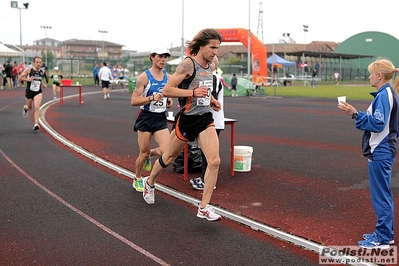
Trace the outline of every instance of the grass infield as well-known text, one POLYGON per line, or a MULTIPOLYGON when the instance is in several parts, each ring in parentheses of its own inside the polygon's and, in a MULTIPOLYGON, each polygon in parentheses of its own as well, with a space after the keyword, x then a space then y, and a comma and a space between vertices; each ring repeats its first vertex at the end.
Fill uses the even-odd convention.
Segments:
MULTIPOLYGON (((316 87, 302 86, 280 87, 276 87, 276 96, 283 96, 302 97, 325 98, 335 98, 338 96, 346 96, 348 100, 372 100, 373 98, 369 93, 377 90, 369 85, 333 85, 319 85, 316 87)), ((267 87, 266 92, 267 95, 274 95, 274 87, 267 87)))

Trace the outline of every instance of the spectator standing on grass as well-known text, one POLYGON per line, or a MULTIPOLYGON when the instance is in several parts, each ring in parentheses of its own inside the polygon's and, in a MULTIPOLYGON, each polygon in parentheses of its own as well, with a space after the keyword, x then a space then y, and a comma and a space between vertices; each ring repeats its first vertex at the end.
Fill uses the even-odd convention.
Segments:
POLYGON ((338 108, 344 111, 355 120, 355 127, 360 130, 364 131, 362 140, 363 154, 368 160, 368 172, 369 178, 370 196, 372 204, 377 220, 374 232, 362 235, 364 240, 359 241, 358 245, 363 248, 372 249, 378 248, 383 249, 389 248, 389 245, 394 243, 394 205, 393 196, 391 188, 392 176, 392 167, 396 159, 398 146, 397 141, 398 137, 399 109, 399 98, 397 94, 399 91, 399 77, 397 74, 393 87, 390 83, 390 81, 398 71, 390 61, 385 59, 377 59, 368 66, 370 85, 378 90, 371 93, 374 98, 366 112, 358 110, 348 103, 342 101, 338 104, 338 108))
POLYGON ((99 66, 100 65, 96 64, 93 69, 92 74, 93 72, 93 77, 95 86, 98 86, 99 84, 99 75, 98 77, 99 70, 99 66))
POLYGON ((117 64, 113 66, 112 69, 112 75, 114 80, 117 80, 118 78, 119 71, 118 66, 117 64))
MULTIPOLYGON (((22 72, 23 72, 25 68, 23 62, 20 62, 18 66, 18 74, 17 81, 19 76, 19 74, 20 76, 22 72)), ((17 83, 22 86, 25 84, 21 83, 17 83)))
POLYGON ((0 64, 0 74, 1 80, 0 89, 3 90, 3 86, 5 85, 4 82, 4 78, 3 74, 4 72, 4 68, 3 64, 0 64))
POLYGON ((113 78, 111 71, 107 66, 107 64, 106 62, 102 62, 102 67, 100 68, 98 76, 101 81, 101 85, 103 90, 104 99, 110 99, 110 81, 114 79, 113 78))
POLYGON ((121 84, 122 88, 123 90, 125 86, 125 85, 124 81, 123 83, 124 79, 124 69, 122 65, 119 65, 118 72, 118 78, 121 84))
POLYGON ((126 82, 129 78, 129 70, 127 66, 124 68, 124 80, 126 80, 126 82))
POLYGON ((235 73, 233 73, 230 84, 231 84, 231 91, 232 97, 237 96, 238 98, 237 87, 237 78, 235 73))
POLYGON ((11 61, 7 61, 5 65, 4 71, 5 71, 6 76, 7 88, 8 90, 12 90, 13 88, 12 71, 12 66, 10 62, 11 61))
POLYGON ((2 89, 4 89, 7 84, 6 73, 5 71, 6 65, 7 64, 3 64, 2 67, 2 89))
POLYGON ((219 141, 215 129, 213 115, 211 110, 220 111, 220 103, 211 95, 213 79, 212 72, 212 61, 216 55, 222 41, 222 37, 216 29, 205 29, 200 31, 188 45, 190 56, 183 60, 177 67, 175 72, 171 77, 163 90, 163 95, 170 97, 179 97, 181 109, 175 117, 175 123, 169 139, 167 151, 156 160, 149 177, 143 179, 144 188, 143 195, 144 200, 149 204, 155 204, 155 179, 170 165, 171 165, 182 150, 187 142, 196 140, 207 158, 207 162, 208 166, 204 177, 205 185, 201 201, 197 213, 197 217, 206 219, 210 221, 220 220, 221 216, 214 211, 210 203, 214 188, 216 184, 220 164, 219 147, 219 141))
POLYGON ((312 76, 311 87, 316 87, 317 85, 317 68, 314 68, 312 72, 312 76))
POLYGON ((13 90, 16 86, 17 88, 18 83, 18 79, 17 81, 18 75, 18 68, 15 62, 13 63, 12 64, 12 76, 13 90))
POLYGON ((255 92, 254 92, 255 94, 260 90, 263 83, 263 79, 260 75, 260 73, 257 73, 257 76, 255 82, 255 92))
POLYGON ((335 85, 339 85, 339 81, 340 75, 336 70, 334 73, 334 79, 335 85))
POLYGON ((131 101, 132 106, 141 106, 135 120, 134 130, 137 134, 139 149, 139 155, 136 160, 135 165, 136 170, 133 182, 133 186, 137 191, 142 192, 144 188, 141 174, 143 169, 148 172, 151 170, 151 157, 162 155, 166 150, 170 134, 166 117, 166 110, 172 106, 173 102, 171 98, 165 97, 162 93, 165 86, 170 76, 164 69, 167 60, 170 56, 168 49, 154 49, 150 55, 150 60, 152 64, 151 68, 147 70, 137 78, 136 87, 132 94, 131 101), (159 146, 155 149, 151 149, 151 139, 152 135, 159 146))

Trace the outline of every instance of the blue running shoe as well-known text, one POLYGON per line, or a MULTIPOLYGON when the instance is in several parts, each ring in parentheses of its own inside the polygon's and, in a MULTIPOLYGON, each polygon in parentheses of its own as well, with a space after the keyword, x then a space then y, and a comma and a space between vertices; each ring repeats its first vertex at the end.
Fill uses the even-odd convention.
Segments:
POLYGON ((390 245, 389 246, 389 241, 386 241, 386 243, 381 242, 376 234, 371 234, 370 238, 369 238, 366 240, 362 240, 358 242, 358 245, 363 248, 370 249, 389 249, 390 245))
POLYGON ((204 184, 201 177, 197 177, 199 178, 191 179, 190 178, 190 182, 193 188, 197 190, 202 190, 200 191, 204 190, 204 184))
MULTIPOLYGON (((375 233, 371 233, 373 234, 363 234, 363 239, 366 240, 370 239, 375 233)), ((389 243, 390 245, 395 243, 393 236, 389 243)))

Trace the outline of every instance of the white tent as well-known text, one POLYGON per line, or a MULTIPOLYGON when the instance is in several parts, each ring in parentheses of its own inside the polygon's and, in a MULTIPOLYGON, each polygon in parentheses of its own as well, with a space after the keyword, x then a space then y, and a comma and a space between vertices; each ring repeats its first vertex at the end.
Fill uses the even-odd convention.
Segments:
POLYGON ((167 64, 172 65, 177 65, 182 61, 181 57, 174 59, 167 62, 167 64))
POLYGON ((1 43, 0 44, 0 57, 17 57, 22 56, 22 53, 9 48, 1 43))

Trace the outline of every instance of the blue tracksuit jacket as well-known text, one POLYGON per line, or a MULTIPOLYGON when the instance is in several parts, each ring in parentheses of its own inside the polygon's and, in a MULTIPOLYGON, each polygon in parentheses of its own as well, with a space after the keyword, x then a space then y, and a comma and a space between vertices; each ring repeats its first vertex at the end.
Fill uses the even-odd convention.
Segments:
POLYGON ((357 129, 363 130, 364 132, 362 144, 363 155, 372 160, 381 160, 395 157, 397 153, 397 141, 398 135, 399 113, 398 114, 399 99, 398 95, 394 92, 389 83, 387 83, 380 88, 377 92, 372 92, 371 94, 374 98, 374 99, 366 112, 359 111, 359 115, 357 116, 355 125, 357 129))

